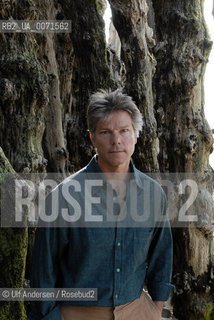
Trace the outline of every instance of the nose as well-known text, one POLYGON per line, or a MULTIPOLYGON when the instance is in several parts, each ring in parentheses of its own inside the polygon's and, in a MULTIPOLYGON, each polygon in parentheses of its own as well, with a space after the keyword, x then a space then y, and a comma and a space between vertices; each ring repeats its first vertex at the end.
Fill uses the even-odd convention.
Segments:
POLYGON ((112 133, 112 140, 111 138, 112 142, 112 145, 119 145, 121 142, 119 133, 112 133))

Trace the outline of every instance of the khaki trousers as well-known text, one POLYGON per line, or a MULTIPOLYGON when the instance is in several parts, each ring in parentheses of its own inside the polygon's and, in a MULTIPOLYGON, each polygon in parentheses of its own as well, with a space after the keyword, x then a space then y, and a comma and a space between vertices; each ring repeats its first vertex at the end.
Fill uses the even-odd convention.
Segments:
POLYGON ((148 295, 147 293, 143 292, 140 298, 126 304, 115 307, 116 308, 110 307, 86 306, 63 306, 61 309, 62 320, 161 320, 161 312, 148 295))

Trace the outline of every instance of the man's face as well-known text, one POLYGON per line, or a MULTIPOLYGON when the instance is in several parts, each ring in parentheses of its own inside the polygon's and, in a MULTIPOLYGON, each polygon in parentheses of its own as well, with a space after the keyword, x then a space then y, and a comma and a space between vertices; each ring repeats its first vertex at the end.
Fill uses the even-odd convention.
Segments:
POLYGON ((96 127, 95 133, 90 135, 91 140, 94 146, 97 150, 98 158, 98 162, 102 171, 107 172, 114 172, 116 171, 127 172, 129 165, 130 159, 134 151, 135 145, 137 141, 136 133, 134 131, 131 118, 128 112, 124 111, 113 111, 108 118, 99 120, 96 127))

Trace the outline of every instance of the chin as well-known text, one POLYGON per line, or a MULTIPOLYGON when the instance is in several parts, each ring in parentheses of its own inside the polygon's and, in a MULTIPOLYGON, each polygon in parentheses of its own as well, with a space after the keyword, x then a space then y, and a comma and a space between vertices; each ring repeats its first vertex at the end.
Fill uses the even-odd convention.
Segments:
POLYGON ((113 167, 118 167, 126 163, 126 161, 114 161, 109 164, 113 167))

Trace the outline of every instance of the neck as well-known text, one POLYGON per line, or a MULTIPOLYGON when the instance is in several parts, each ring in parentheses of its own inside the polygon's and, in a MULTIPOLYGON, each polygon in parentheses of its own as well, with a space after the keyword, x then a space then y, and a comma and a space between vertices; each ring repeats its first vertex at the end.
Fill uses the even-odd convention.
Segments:
POLYGON ((111 167, 106 164, 102 162, 102 160, 98 158, 98 164, 102 172, 107 180, 110 179, 114 179, 125 180, 128 172, 129 172, 129 163, 126 163, 122 165, 113 167, 111 165, 111 167))
POLYGON ((106 180, 110 183, 112 187, 116 192, 119 198, 119 199, 123 199, 125 196, 126 192, 126 188, 129 178, 129 162, 125 165, 112 167, 110 167, 101 161, 98 156, 98 164, 106 180))

